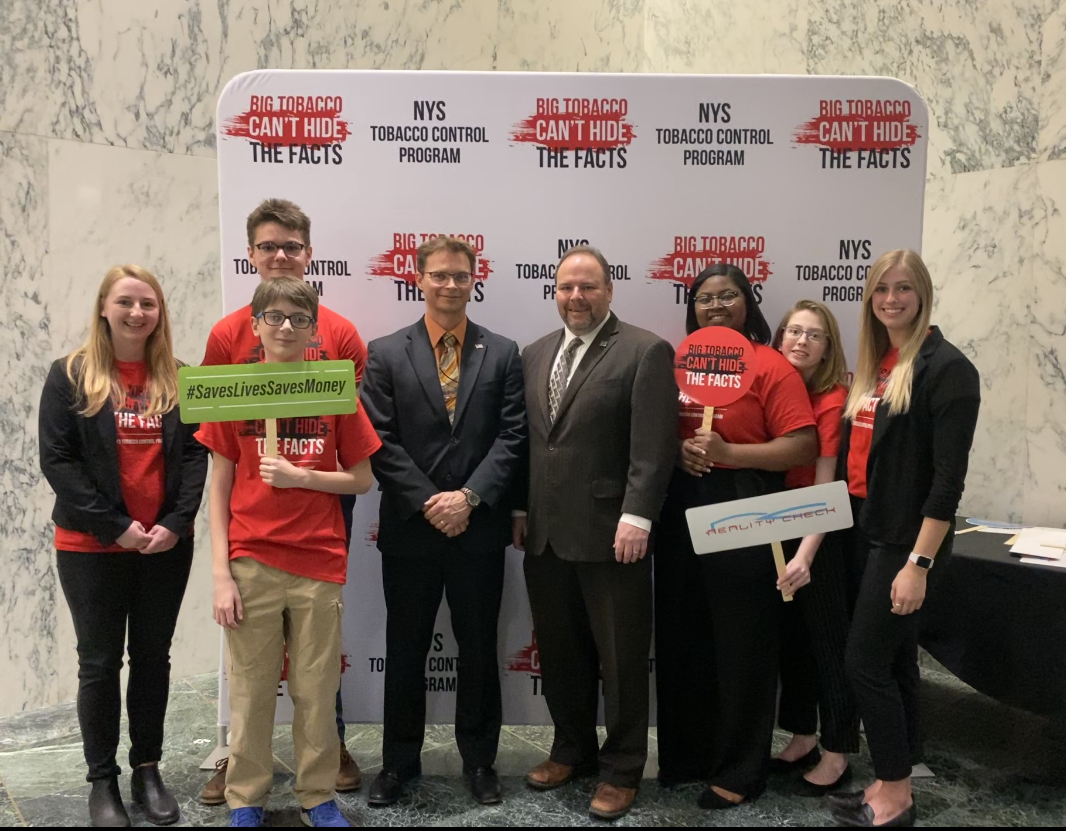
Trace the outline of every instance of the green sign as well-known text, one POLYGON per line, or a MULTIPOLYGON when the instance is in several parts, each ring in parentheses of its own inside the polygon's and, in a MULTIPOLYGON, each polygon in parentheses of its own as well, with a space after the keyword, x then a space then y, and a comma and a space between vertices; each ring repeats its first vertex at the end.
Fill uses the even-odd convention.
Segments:
POLYGON ((179 370, 180 416, 184 423, 216 422, 347 414, 354 413, 357 408, 357 394, 353 362, 348 360, 284 363, 264 363, 218 366, 184 367, 179 370))

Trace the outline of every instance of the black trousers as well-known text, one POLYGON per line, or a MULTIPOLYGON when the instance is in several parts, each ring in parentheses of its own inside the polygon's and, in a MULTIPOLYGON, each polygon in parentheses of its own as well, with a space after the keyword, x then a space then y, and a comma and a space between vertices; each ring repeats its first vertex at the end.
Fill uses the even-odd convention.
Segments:
POLYGON ((61 586, 71 611, 76 635, 79 665, 78 712, 89 781, 117 776, 121 771, 116 761, 121 713, 120 673, 128 637, 129 671, 126 700, 131 746, 128 763, 133 767, 161 760, 170 676, 170 646, 191 567, 194 540, 184 537, 169 551, 151 555, 136 553, 92 553, 57 551, 57 565, 61 586))
POLYGON ((656 664, 660 777, 666 781, 697 779, 752 798, 765 790, 775 717, 779 662, 780 620, 783 602, 776 588, 776 572, 770 545, 697 556, 693 551, 684 514, 686 508, 775 492, 783 487, 783 477, 759 472, 716 469, 701 479, 676 471, 664 507, 656 556, 656 664))
MULTIPOLYGON (((781 688, 778 716, 778 726, 794 734, 815 735, 821 721, 821 744, 828 751, 839 753, 857 753, 859 749, 859 717, 845 669, 844 659, 854 595, 850 590, 844 546, 850 542, 850 535, 828 534, 811 565, 811 583, 798 591, 792 603, 785 604, 782 614, 780 676, 781 688)), ((787 561, 795 556, 801 540, 783 542, 787 561)))
POLYGON ((539 651, 544 693, 555 728, 551 759, 562 764, 599 769, 600 780, 618 787, 638 788, 647 758, 649 715, 649 664, 652 629, 651 561, 648 556, 635 563, 566 561, 558 558, 549 546, 542 554, 525 556, 524 569, 539 651), (607 737, 600 748, 596 729, 601 675, 607 737))
MULTIPOLYGON (((919 676, 917 636, 920 612, 904 616, 892 614, 891 584, 907 561, 911 549, 880 544, 867 538, 857 527, 853 532, 855 543, 851 553, 855 570, 862 574, 846 651, 846 667, 864 727, 875 774, 882 781, 899 781, 910 777, 912 766, 923 760, 919 718, 919 676)), ((927 592, 932 590, 933 582, 928 582, 927 592)))
POLYGON ((455 737, 465 770, 494 765, 502 720, 502 705, 497 650, 497 631, 504 576, 504 549, 467 554, 454 542, 445 553, 411 556, 382 555, 382 576, 387 612, 383 768, 405 779, 419 774, 426 715, 425 668, 434 633, 434 625, 442 597, 446 595, 459 654, 458 659, 455 737))

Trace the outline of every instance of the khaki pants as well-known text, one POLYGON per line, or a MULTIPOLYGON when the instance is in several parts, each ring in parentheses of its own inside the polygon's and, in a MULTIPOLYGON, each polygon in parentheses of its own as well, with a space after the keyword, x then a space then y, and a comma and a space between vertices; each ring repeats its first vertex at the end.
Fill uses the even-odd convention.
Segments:
POLYGON ((292 728, 297 772, 294 792, 304 810, 333 799, 339 764, 340 747, 335 720, 335 700, 340 681, 341 653, 342 585, 298 576, 261 564, 247 556, 230 562, 231 573, 241 595, 244 615, 238 628, 227 633, 227 663, 231 710, 230 751, 225 796, 230 808, 262 807, 273 780, 272 734, 278 686, 287 643, 289 660, 288 683, 295 710, 292 728))

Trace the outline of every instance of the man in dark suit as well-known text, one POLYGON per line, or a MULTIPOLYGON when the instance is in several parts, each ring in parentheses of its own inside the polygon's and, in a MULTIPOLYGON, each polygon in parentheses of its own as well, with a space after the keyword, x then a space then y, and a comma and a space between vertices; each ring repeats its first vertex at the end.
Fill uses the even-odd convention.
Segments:
POLYGON ((526 552, 524 569, 539 649, 545 695, 556 730, 550 758, 527 773, 528 785, 543 790, 559 787, 581 773, 598 771, 600 782, 589 809, 594 818, 616 819, 630 810, 647 757, 652 598, 650 544, 651 522, 658 518, 677 452, 678 391, 674 380, 672 347, 658 336, 620 321, 609 309, 613 293, 608 264, 599 250, 583 245, 566 252, 556 271, 556 300, 565 327, 531 344, 522 352, 530 426, 528 516, 515 512, 514 544, 526 552), (596 721, 601 673, 608 737, 598 748, 596 721))
POLYGON ((497 629, 504 574, 504 553, 511 536, 510 492, 525 455, 527 431, 521 362, 516 344, 475 324, 466 317, 477 256, 465 241, 438 236, 421 245, 417 253, 418 284, 425 297, 426 314, 413 325, 370 343, 360 398, 384 445, 370 460, 382 492, 378 546, 382 554, 382 577, 387 610, 383 766, 369 791, 368 802, 374 806, 392 805, 402 796, 407 782, 419 775, 425 724, 424 669, 442 593, 446 591, 459 652, 455 732, 467 782, 475 801, 485 804, 500 802, 500 784, 494 769, 502 715, 497 649, 497 629))

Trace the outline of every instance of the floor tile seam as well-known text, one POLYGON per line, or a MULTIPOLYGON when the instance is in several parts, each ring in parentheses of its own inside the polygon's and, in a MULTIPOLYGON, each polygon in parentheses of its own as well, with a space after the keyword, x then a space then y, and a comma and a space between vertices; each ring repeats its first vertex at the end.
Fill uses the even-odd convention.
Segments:
POLYGON ((25 754, 39 754, 65 752, 72 750, 78 750, 82 748, 83 744, 80 740, 74 743, 59 745, 50 745, 32 748, 25 748, 14 750, 0 750, 0 758, 10 757, 25 754))
POLYGON ((17 802, 7 786, 6 781, 0 781, 0 787, 2 787, 5 794, 10 802, 19 821, 23 827, 29 827, 29 825, 21 811, 21 810, 17 802))
POLYGON ((535 748, 543 753, 550 753, 550 750, 546 749, 523 736, 509 729, 507 725, 504 725, 503 729, 506 729, 511 736, 535 748))

